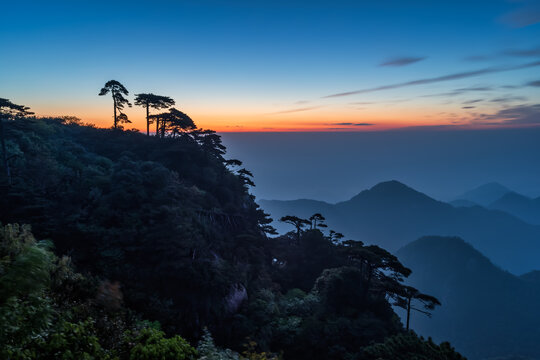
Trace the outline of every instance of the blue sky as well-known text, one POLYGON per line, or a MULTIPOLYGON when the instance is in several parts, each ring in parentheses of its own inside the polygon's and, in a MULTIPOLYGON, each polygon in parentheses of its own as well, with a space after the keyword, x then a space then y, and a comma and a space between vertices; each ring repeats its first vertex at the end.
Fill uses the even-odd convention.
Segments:
MULTIPOLYGON (((104 127, 110 122, 110 100, 96 96, 100 87, 109 79, 120 80, 132 93, 152 92, 171 96, 203 126, 225 131, 240 130, 348 130, 446 124, 467 125, 502 121, 499 112, 516 106, 535 116, 540 87, 526 85, 540 79, 539 66, 515 68, 540 61, 540 3, 536 1, 380 1, 376 2, 320 1, 204 1, 155 1, 151 2, 95 1, 20 1, 3 4, 0 37, 4 50, 0 60, 0 96, 32 107, 38 114, 75 115, 104 127), (325 96, 487 69, 485 74, 331 98, 325 96), (357 126, 340 124, 371 124, 357 126)), ((143 110, 135 108, 127 110, 136 127, 143 127, 143 110)))

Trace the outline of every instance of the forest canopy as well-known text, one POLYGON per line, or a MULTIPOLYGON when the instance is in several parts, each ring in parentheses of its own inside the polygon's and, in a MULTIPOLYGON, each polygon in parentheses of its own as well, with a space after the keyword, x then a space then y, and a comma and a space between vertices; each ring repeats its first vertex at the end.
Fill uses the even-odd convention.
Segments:
MULTIPOLYGON (((117 122, 113 129, 99 129, 72 118, 36 118, 16 108, 16 113, 2 116, 3 171, 0 176, 0 221, 5 224, 30 224, 20 227, 8 225, 3 232, 19 234, 3 238, 3 256, 9 256, 9 266, 0 268, 0 281, 4 285, 0 307, 4 314, 22 314, 3 323, 1 332, 13 321, 40 332, 44 325, 30 323, 40 319, 27 314, 30 300, 45 308, 43 321, 62 337, 63 347, 87 353, 94 358, 106 358, 134 352, 147 359, 155 344, 186 354, 184 358, 200 356, 190 345, 200 341, 206 351, 251 359, 367 359, 384 358, 405 348, 424 359, 436 352, 441 359, 460 358, 448 344, 436 345, 405 329, 392 308, 392 303, 413 309, 416 299, 425 302, 427 313, 439 301, 403 284, 410 272, 395 256, 381 248, 352 240, 345 241, 340 233, 326 228, 323 214, 315 214, 307 220, 291 215, 281 220, 294 225, 291 232, 275 237, 270 218, 259 208, 249 190, 254 183, 252 174, 237 159, 226 159, 226 150, 215 131, 198 129, 191 117, 176 109, 146 117, 158 125, 157 136, 146 136, 134 130, 122 131, 117 122), (29 287, 9 279, 20 275, 22 259, 39 262, 38 280, 29 287), (92 343, 93 349, 81 349, 74 342, 92 343), (159 322, 159 326, 140 325, 141 319, 159 322), (129 349, 124 348, 126 336, 134 336, 129 349), (73 333, 82 333, 90 339, 73 339, 73 333), (34 236, 51 242, 33 241, 34 236)), ((10 350, 24 358, 43 345, 28 340, 27 333, 9 337, 10 350)), ((137 104, 149 109, 151 102, 140 94, 137 104)), ((116 108, 123 92, 112 85, 108 91, 119 91, 116 108)))

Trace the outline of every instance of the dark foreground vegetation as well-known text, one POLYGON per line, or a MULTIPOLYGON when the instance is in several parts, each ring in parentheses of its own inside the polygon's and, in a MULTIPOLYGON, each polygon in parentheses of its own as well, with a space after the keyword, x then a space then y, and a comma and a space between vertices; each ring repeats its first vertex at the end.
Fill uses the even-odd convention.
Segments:
POLYGON ((356 241, 343 241, 338 233, 325 231, 323 217, 283 219, 297 225, 289 234, 271 238, 270 219, 258 206, 248 191, 254 182, 238 160, 226 160, 220 138, 215 132, 188 128, 153 136, 117 129, 99 129, 81 124, 76 118, 36 118, 4 112, 2 122, 3 165, 0 177, 0 278, 0 357, 8 359, 280 359, 463 359, 446 343, 438 345, 407 330, 392 309, 391 304, 428 313, 439 301, 402 283, 411 272, 386 250, 356 241))

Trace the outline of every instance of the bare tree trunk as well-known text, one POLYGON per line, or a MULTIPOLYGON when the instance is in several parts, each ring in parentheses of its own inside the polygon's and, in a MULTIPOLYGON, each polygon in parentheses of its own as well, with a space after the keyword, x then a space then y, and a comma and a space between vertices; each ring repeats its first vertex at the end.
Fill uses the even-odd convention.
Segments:
POLYGON ((150 127, 149 120, 149 106, 147 103, 146 110, 146 114, 147 130, 147 136, 149 136, 149 125, 150 127))
POLYGON ((114 96, 114 92, 113 94, 113 98, 114 114, 114 129, 117 129, 117 111, 116 100, 114 96))
POLYGON ((9 164, 7 155, 7 151, 6 147, 4 129, 4 120, 0 118, 0 139, 2 150, 2 158, 4 165, 9 186, 10 184, 11 186, 11 176, 9 164))
POLYGON ((159 135, 159 119, 160 118, 156 117, 156 132, 155 136, 158 137, 159 135))

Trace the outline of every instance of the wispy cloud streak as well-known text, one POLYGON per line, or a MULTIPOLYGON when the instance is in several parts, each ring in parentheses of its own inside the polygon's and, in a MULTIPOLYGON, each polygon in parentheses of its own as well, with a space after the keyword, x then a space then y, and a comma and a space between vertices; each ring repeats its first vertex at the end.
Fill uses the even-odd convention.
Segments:
POLYGON ((404 66, 412 64, 423 60, 427 58, 428 57, 401 57, 397 58, 393 58, 386 61, 380 64, 379 66, 404 66))
POLYGON ((400 83, 381 86, 377 87, 358 90, 333 94, 322 97, 325 98, 330 98, 348 96, 359 94, 396 89, 406 87, 449 81, 473 77, 482 75, 516 70, 540 66, 540 61, 539 61, 514 66, 500 67, 493 67, 476 70, 465 72, 457 73, 435 77, 421 79, 400 83))
POLYGON ((355 123, 347 122, 343 122, 341 123, 333 123, 330 125, 345 126, 372 126, 375 124, 369 123, 355 123))
POLYGON ((299 112, 307 111, 317 109, 322 107, 320 106, 311 106, 313 107, 308 107, 298 108, 286 110, 270 113, 271 114, 283 114, 299 112))

